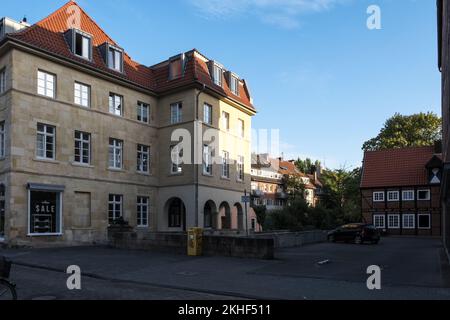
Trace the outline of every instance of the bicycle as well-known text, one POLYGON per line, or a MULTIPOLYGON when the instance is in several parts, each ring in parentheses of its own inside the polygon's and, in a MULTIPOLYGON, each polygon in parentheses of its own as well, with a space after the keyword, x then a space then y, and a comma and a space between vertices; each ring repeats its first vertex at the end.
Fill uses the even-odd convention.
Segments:
POLYGON ((17 298, 16 285, 13 283, 9 281, 9 277, 12 263, 4 258, 0 258, 0 301, 13 300, 17 300, 17 298))

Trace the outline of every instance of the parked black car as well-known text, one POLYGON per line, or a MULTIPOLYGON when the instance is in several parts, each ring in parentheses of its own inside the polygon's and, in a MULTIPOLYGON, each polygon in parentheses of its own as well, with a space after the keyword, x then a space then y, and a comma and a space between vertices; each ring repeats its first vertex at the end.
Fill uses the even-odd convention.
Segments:
POLYGON ((373 244, 378 244, 381 238, 380 233, 373 225, 364 224, 360 223, 351 224, 345 225, 336 229, 332 231, 328 234, 328 240, 331 242, 336 242, 340 241, 347 242, 352 242, 358 244, 362 244, 365 242, 369 242, 373 244))

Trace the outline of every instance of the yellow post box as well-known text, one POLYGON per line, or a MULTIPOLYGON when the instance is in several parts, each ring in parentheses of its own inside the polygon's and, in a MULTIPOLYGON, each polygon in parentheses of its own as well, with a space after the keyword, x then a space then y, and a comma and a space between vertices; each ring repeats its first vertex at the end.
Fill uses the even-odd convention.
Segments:
POLYGON ((188 232, 188 256, 201 256, 202 254, 202 247, 203 233, 203 229, 201 228, 190 228, 188 232))

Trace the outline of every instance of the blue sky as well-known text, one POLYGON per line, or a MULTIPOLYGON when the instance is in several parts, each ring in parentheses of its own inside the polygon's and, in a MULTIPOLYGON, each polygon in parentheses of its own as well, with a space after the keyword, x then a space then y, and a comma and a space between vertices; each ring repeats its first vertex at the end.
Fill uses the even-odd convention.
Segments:
MULTIPOLYGON (((247 80, 259 112, 252 123, 255 129, 280 129, 281 148, 287 158, 292 158, 309 156, 322 161, 329 167, 355 167, 361 164, 363 142, 377 135, 385 120, 396 112, 410 114, 422 111, 440 112, 440 75, 437 69, 435 1, 425 0, 185 0, 150 1, 145 0, 79 0, 79 4, 136 60, 144 64, 151 65, 183 51, 197 48, 208 57, 217 60, 247 80), (381 8, 382 30, 367 30, 367 6, 375 4, 381 8)), ((37 1, 23 0, 19 2, 8 1, 2 4, 2 14, 19 20, 25 14, 31 23, 38 21, 66 2, 58 0, 37 1)))

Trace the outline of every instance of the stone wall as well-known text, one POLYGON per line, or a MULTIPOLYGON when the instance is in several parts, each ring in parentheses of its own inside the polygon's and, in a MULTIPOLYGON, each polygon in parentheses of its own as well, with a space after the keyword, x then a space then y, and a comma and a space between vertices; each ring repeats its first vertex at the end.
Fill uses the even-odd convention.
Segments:
POLYGON ((305 245, 310 244, 318 243, 327 241, 327 231, 315 230, 317 231, 295 232, 281 232, 269 233, 255 234, 254 237, 258 239, 259 238, 266 238, 273 239, 274 243, 274 248, 285 248, 300 247, 305 245))

